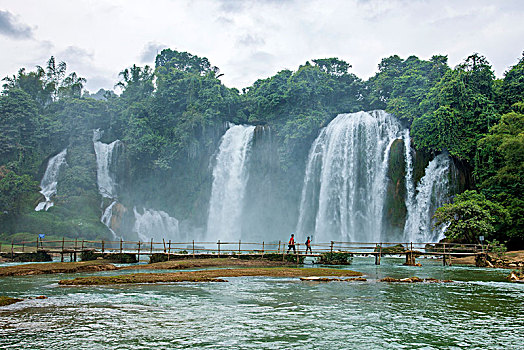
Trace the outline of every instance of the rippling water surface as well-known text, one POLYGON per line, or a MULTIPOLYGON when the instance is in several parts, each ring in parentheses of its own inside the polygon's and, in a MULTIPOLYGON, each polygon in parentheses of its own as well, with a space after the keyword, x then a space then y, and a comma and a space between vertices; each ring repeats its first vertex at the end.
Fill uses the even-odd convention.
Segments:
MULTIPOLYGON (((75 275, 56 275, 0 278, 0 294, 24 298, 46 295, 48 299, 40 300, 31 299, 0 309, 0 348, 23 349, 86 349, 90 348, 129 349, 172 348, 251 349, 451 349, 469 348, 488 349, 524 349, 524 285, 505 282, 506 270, 473 268, 456 266, 444 267, 433 261, 422 259, 423 267, 403 267, 401 259, 383 259, 382 266, 375 266, 372 259, 356 258, 350 269, 363 272, 369 280, 365 282, 343 282, 321 283, 304 282, 286 278, 248 277, 228 278, 228 283, 196 283, 87 287, 61 287, 56 282, 75 275), (424 278, 452 279, 457 282, 433 284, 426 283, 406 284, 376 282, 381 277, 407 277, 415 275, 424 278)), ((123 273, 112 271, 97 274, 102 275, 123 273)))

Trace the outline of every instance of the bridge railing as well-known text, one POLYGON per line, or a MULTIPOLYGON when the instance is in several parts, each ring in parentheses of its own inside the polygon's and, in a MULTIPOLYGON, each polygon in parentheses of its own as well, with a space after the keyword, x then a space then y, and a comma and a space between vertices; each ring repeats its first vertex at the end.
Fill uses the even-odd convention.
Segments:
MULTIPOLYGON (((170 240, 131 241, 119 240, 83 240, 75 239, 49 240, 39 239, 32 241, 13 242, 9 245, 0 245, 0 252, 8 252, 15 253, 43 250, 53 253, 66 253, 93 250, 98 252, 125 253, 132 253, 140 255, 150 255, 155 253, 178 254, 213 254, 220 255, 243 254, 266 254, 275 253, 280 254, 288 252, 288 244, 284 241, 255 242, 235 241, 196 241, 174 242, 170 240)), ((422 252, 426 255, 441 255, 445 254, 462 255, 471 255, 483 252, 489 252, 491 247, 487 245, 476 244, 403 242, 351 242, 331 241, 327 242, 312 243, 311 247, 314 254, 320 254, 330 252, 345 252, 365 255, 369 254, 392 255, 404 254, 408 251, 422 252)), ((305 244, 295 243, 296 252, 291 249, 289 253, 304 254, 306 250, 305 244)))

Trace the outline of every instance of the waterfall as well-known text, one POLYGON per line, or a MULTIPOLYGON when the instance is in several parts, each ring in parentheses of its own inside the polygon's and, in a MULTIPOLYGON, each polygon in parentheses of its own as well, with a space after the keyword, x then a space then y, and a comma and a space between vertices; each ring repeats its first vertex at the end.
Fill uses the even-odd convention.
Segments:
POLYGON ((143 208, 143 214, 140 214, 135 207, 133 208, 135 219, 133 230, 138 236, 139 240, 144 241, 148 241, 152 240, 159 242, 163 239, 171 239, 176 241, 179 237, 179 224, 177 219, 168 215, 166 212, 143 208))
POLYGON ((382 111, 372 111, 338 115, 327 127, 322 130, 310 149, 302 193, 299 218, 296 231, 302 236, 313 235, 317 241, 341 240, 346 241, 380 241, 382 234, 382 214, 385 202, 386 177, 390 147, 395 140, 402 137, 402 127, 394 117, 382 111))
POLYGON ((104 209, 104 201, 102 201, 101 206, 103 213, 100 220, 111 232, 114 238, 118 237, 117 235, 111 227, 112 210, 117 201, 116 202, 117 195, 115 175, 110 169, 116 155, 114 151, 120 146, 121 142, 116 140, 109 144, 102 143, 100 140, 104 132, 99 129, 93 130, 93 143, 96 157, 97 169, 97 184, 99 189, 99 193, 105 198, 113 199, 112 203, 104 209))
POLYGON ((45 172, 40 184, 41 189, 40 193, 44 196, 46 200, 40 203, 36 206, 35 211, 47 210, 54 205, 51 199, 56 193, 59 173, 60 169, 63 164, 67 164, 65 159, 67 152, 67 148, 56 155, 50 158, 45 172))
POLYGON ((216 159, 216 163, 213 169, 213 180, 207 228, 207 237, 211 240, 226 240, 239 239, 241 236, 241 218, 245 191, 248 178, 248 162, 255 126, 237 125, 230 125, 230 127, 221 139, 219 150, 216 159))
POLYGON ((104 211, 101 218, 101 222, 110 230, 113 235, 113 238, 118 238, 118 236, 111 227, 111 219, 113 215, 112 211, 114 206, 117 202, 118 201, 113 201, 104 211))
POLYGON ((443 153, 436 156, 428 165, 425 170, 425 174, 418 183, 416 189, 416 196, 411 200, 407 200, 407 217, 404 230, 405 239, 412 242, 437 242, 444 237, 444 229, 438 230, 434 230, 432 216, 437 208, 443 205, 448 198, 450 160, 447 154, 443 153))
POLYGON ((116 198, 116 183, 114 174, 111 173, 110 169, 114 156, 114 151, 121 143, 118 139, 109 144, 101 143, 100 139, 103 133, 99 128, 93 132, 93 141, 97 164, 97 182, 100 194, 104 197, 109 198, 116 198))
POLYGON ((406 129, 403 134, 403 138, 405 149, 405 175, 406 197, 405 202, 407 211, 414 207, 415 191, 413 180, 413 160, 411 150, 411 141, 410 137, 409 130, 406 129))

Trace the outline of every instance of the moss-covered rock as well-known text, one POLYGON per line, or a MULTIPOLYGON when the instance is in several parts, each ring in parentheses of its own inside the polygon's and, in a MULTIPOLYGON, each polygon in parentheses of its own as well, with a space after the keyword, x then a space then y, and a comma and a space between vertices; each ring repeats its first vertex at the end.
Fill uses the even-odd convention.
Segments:
POLYGON ((14 262, 49 262, 53 260, 50 254, 44 251, 36 251, 38 252, 16 253, 1 253, 0 256, 3 258, 9 259, 14 262))
POLYGON ((304 262, 305 256, 301 255, 289 254, 281 254, 275 253, 271 253, 269 254, 264 254, 264 259, 266 259, 270 261, 285 261, 290 263, 294 263, 303 264, 304 262))
POLYGON ((102 259, 106 261, 112 262, 123 263, 137 263, 136 254, 130 253, 100 253, 90 250, 86 250, 81 253, 81 261, 90 261, 102 259))
POLYGON ((323 253, 320 257, 319 263, 329 265, 349 265, 352 263, 353 255, 349 253, 341 252, 330 252, 326 253, 323 253))
POLYGON ((406 184, 405 182, 406 172, 405 149, 403 140, 398 139, 393 142, 390 151, 387 178, 387 184, 385 210, 384 219, 390 230, 392 230, 395 235, 399 235, 403 230, 407 213, 407 209, 405 204, 406 192, 406 184))
POLYGON ((383 255, 390 254, 394 255, 395 254, 403 253, 407 249, 401 244, 397 244, 397 245, 382 247, 383 248, 378 247, 374 249, 375 252, 379 252, 380 251, 383 255))

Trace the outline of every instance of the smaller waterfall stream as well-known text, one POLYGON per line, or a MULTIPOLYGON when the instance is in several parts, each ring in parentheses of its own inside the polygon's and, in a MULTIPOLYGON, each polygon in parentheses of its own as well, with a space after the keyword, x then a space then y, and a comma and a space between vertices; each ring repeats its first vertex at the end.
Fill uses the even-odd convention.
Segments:
POLYGON ((222 138, 213 172, 213 180, 207 228, 207 235, 209 240, 226 240, 239 239, 241 234, 241 224, 240 220, 242 213, 244 195, 248 179, 248 169, 247 164, 249 157, 255 126, 237 125, 231 125, 222 138))
POLYGON ((59 171, 63 164, 67 164, 66 162, 67 148, 56 155, 50 158, 45 172, 40 184, 41 189, 40 193, 43 194, 46 200, 40 203, 36 206, 35 211, 46 211, 55 204, 50 200, 56 193, 57 188, 59 171))
POLYGON ((416 194, 406 201, 407 207, 407 217, 404 230, 404 235, 407 240, 413 242, 437 242, 444 237, 443 230, 434 230, 432 216, 437 208, 443 205, 448 198, 450 160, 447 154, 443 153, 436 156, 428 165, 425 170, 425 174, 421 179, 417 185, 416 194))
POLYGON ((120 146, 121 142, 120 140, 116 140, 109 144, 102 143, 100 140, 103 132, 98 129, 93 132, 93 141, 97 164, 97 182, 100 194, 104 197, 109 198, 116 198, 116 184, 115 175, 110 170, 111 163, 113 162, 114 154, 115 149, 120 146))
MULTIPOLYGON (((102 143, 100 139, 103 133, 99 128, 93 131, 93 144, 95 152, 97 165, 97 184, 99 189, 99 193, 105 198, 113 199, 112 203, 104 209, 100 220, 111 232, 115 238, 118 237, 114 230, 111 227, 111 219, 113 214, 112 210, 117 201, 116 202, 117 195, 115 175, 111 170, 111 165, 115 157, 115 150, 122 144, 118 139, 109 144, 102 143)), ((104 205, 104 200, 101 204, 102 210, 104 205)))
POLYGON ((413 180, 413 159, 411 151, 411 143, 410 134, 409 130, 405 130, 403 134, 403 138, 405 149, 405 170, 406 176, 405 174, 406 194, 406 207, 409 211, 409 208, 414 208, 415 190, 413 180))
POLYGON ((116 203, 117 205, 117 201, 115 200, 105 209, 103 213, 101 218, 101 222, 110 230, 112 234, 114 239, 118 238, 118 236, 111 226, 111 221, 113 214, 113 208, 116 203))

